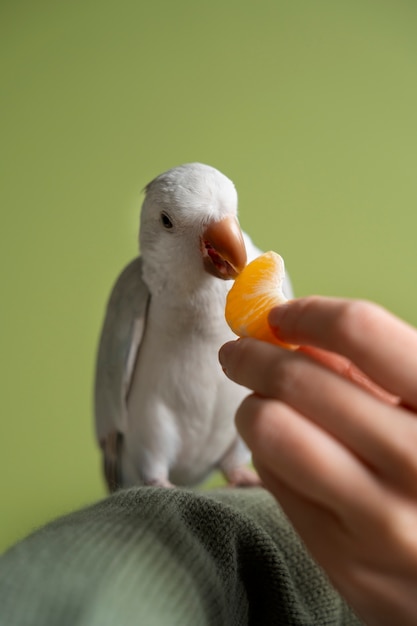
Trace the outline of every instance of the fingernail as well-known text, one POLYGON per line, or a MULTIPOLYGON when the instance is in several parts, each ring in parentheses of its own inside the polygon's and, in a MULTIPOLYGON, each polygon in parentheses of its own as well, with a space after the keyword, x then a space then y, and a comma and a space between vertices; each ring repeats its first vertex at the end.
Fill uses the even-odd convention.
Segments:
POLYGON ((268 321, 271 327, 278 329, 282 319, 286 312, 287 304, 282 304, 282 305, 272 308, 268 316, 268 321))
POLYGON ((289 303, 285 303, 281 305, 272 309, 269 313, 268 317, 268 321, 271 330, 275 337, 287 347, 293 344, 288 344, 288 325, 286 321, 288 310, 289 312, 289 303))
POLYGON ((281 314, 281 307, 276 307, 269 312, 268 318, 268 322, 272 332, 280 340, 280 332, 281 314))
POLYGON ((220 363, 222 366, 224 371, 226 371, 226 365, 230 355, 234 351, 235 341, 230 341, 225 344, 220 348, 219 353, 219 359, 220 363))

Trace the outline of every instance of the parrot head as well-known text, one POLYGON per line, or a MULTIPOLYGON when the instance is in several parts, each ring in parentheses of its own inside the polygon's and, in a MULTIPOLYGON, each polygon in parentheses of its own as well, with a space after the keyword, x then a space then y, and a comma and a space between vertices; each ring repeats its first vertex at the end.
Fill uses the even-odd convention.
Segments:
POLYGON ((237 218, 237 192, 232 182, 218 170, 210 166, 198 163, 191 163, 176 167, 160 175, 147 185, 141 214, 139 240, 140 250, 143 259, 144 275, 148 283, 165 284, 169 273, 169 280, 179 280, 191 284, 201 280, 205 275, 226 280, 235 278, 245 266, 247 258, 244 240, 237 218))

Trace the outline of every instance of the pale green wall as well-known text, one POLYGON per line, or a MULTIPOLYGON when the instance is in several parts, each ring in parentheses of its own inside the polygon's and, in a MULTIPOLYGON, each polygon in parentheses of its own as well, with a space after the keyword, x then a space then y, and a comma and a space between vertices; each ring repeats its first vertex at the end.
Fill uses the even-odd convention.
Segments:
POLYGON ((2 106, 0 143, 4 159, 1 188, 1 497, 0 548, 52 517, 104 495, 92 429, 91 390, 96 341, 109 288, 120 268, 135 254, 141 189, 156 174, 179 163, 198 160, 217 166, 235 181, 240 195, 241 222, 263 249, 275 249, 286 258, 298 295, 316 292, 373 298, 416 324, 415 284, 417 209, 417 3, 404 0, 232 0, 164 0, 140 1, 78 0, 63 2, 3 1, 0 8, 1 88, 6 97, 2 106))

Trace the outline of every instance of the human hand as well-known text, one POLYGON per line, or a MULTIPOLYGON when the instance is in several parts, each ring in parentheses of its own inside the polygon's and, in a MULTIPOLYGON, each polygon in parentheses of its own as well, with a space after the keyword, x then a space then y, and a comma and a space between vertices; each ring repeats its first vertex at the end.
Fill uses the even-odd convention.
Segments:
POLYGON ((238 429, 252 451, 255 465, 266 487, 276 496, 312 554, 327 572, 332 582, 366 623, 380 626, 398 624, 405 626, 417 622, 417 331, 378 306, 367 302, 313 297, 292 301, 272 311, 269 320, 281 340, 308 347, 291 352, 253 339, 242 339, 225 345, 220 352, 221 362, 229 378, 255 391, 241 404, 236 417, 238 429))

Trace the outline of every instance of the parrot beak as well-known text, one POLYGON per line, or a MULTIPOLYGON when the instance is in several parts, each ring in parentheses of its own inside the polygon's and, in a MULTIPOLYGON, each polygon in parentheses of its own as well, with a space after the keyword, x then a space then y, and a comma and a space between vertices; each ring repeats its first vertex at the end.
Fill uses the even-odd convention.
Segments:
POLYGON ((201 247, 204 265, 206 271, 214 276, 225 280, 229 279, 233 279, 242 271, 246 264, 247 260, 246 249, 242 233, 238 222, 235 217, 230 216, 225 218, 220 221, 210 223, 206 228, 201 238, 201 247))

